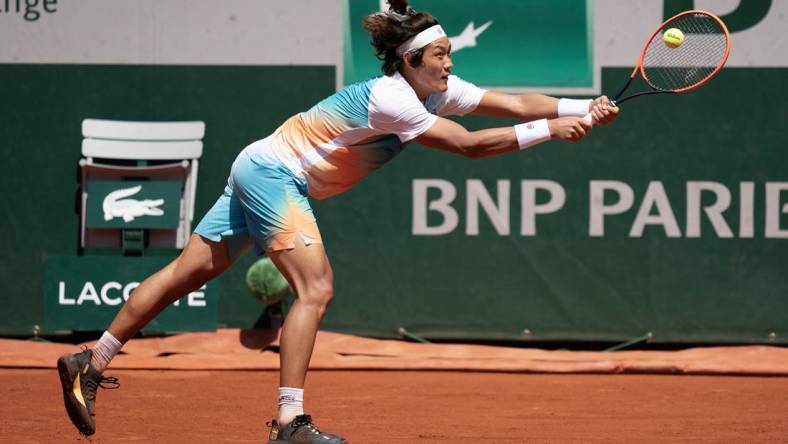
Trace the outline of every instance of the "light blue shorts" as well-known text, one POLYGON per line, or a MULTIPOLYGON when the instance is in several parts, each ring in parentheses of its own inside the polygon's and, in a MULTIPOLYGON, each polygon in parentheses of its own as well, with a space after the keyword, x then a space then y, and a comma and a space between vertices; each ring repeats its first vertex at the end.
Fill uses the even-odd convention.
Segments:
POLYGON ((308 201, 307 186, 304 180, 295 176, 274 154, 266 138, 248 146, 240 153, 234 162, 224 191, 213 206, 205 215, 194 231, 201 236, 212 241, 227 241, 231 257, 252 241, 258 256, 264 252, 295 248, 296 235, 307 245, 322 242, 313 211, 308 201))

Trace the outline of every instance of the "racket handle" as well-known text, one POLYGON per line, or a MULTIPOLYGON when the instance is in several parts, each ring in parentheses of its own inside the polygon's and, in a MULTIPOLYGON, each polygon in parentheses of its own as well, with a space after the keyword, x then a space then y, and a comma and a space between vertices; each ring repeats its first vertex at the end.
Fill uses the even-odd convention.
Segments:
MULTIPOLYGON (((592 126, 594 125, 594 122, 592 114, 590 112, 584 116, 583 120, 587 123, 592 126)), ((610 100, 610 102, 609 102, 611 106, 616 107, 618 106, 615 100, 610 100)))
POLYGON ((593 118, 591 113, 589 113, 584 116, 583 119, 587 124, 593 126, 594 123, 593 118))

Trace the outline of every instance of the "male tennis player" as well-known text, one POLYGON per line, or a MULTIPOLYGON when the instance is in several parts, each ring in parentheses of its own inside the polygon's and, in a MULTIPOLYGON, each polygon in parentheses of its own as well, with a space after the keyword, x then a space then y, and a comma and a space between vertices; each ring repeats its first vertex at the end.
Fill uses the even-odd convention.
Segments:
POLYGON ((474 159, 521 150, 551 139, 574 142, 583 138, 591 126, 582 118, 590 112, 596 123, 606 124, 619 113, 604 96, 594 100, 562 100, 541 95, 511 95, 483 90, 452 75, 451 43, 435 18, 427 13, 416 13, 405 0, 394 0, 389 12, 373 14, 363 21, 386 75, 347 87, 283 123, 273 134, 246 147, 234 161, 225 191, 199 223, 180 257, 147 279, 133 293, 94 348, 60 357, 58 364, 68 414, 80 432, 89 436, 96 430, 93 416, 96 390, 104 378, 102 373, 124 344, 164 308, 226 270, 236 258, 253 245, 258 254, 266 253, 288 280, 298 296, 288 314, 281 335, 279 414, 270 424, 269 443, 346 443, 346 439, 319 431, 303 408, 304 384, 318 326, 333 295, 332 272, 308 198, 324 199, 341 193, 400 153, 409 141, 474 159), (458 124, 441 116, 472 113, 517 118, 525 122, 518 125, 470 132, 458 124))

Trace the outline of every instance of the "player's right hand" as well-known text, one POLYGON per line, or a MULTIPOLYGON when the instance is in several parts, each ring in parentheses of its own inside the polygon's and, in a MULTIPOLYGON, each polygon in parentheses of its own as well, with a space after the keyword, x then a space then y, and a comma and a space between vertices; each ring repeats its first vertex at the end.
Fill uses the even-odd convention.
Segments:
POLYGON ((548 127, 550 130, 551 138, 560 140, 571 143, 577 142, 583 138, 592 127, 590 123, 582 117, 562 117, 554 119, 548 120, 548 127))
POLYGON ((610 123, 618 116, 619 108, 613 105, 606 96, 600 96, 592 102, 590 113, 594 124, 604 125, 610 123))

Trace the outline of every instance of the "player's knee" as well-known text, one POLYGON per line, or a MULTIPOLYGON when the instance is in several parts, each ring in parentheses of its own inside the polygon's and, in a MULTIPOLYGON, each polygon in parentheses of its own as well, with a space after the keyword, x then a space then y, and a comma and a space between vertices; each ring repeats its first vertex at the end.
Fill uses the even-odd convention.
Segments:
POLYGON ((311 306, 317 310, 321 318, 322 318, 329 305, 333 298, 333 282, 329 279, 322 279, 311 282, 299 295, 299 299, 304 303, 311 306))

